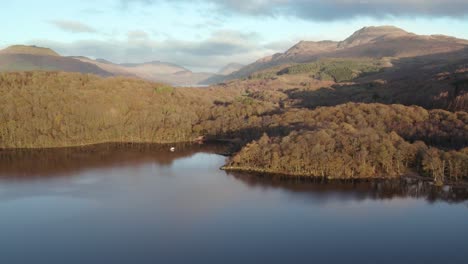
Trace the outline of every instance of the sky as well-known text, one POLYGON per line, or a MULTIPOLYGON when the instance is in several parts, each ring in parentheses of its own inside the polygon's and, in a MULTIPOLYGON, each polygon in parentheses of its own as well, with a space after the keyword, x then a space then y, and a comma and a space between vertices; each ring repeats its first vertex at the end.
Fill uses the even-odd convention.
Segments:
POLYGON ((164 61, 178 64, 194 71, 216 71, 225 65, 233 62, 247 64, 274 53, 283 52, 301 40, 343 40, 357 30, 365 26, 393 25, 414 33, 427 35, 434 34, 442 34, 468 39, 468 0, 78 0, 2 0, 0 4, 0 49, 15 44, 37 45, 51 48, 65 56, 87 56, 93 58, 101 58, 118 63, 131 62, 164 61))

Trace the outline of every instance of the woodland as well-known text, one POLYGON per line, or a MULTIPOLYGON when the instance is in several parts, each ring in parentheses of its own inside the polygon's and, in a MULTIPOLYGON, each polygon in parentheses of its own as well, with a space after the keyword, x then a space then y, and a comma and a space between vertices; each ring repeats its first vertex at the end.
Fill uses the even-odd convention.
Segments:
POLYGON ((359 61, 327 60, 311 64, 288 65, 272 74, 256 73, 243 80, 237 80, 204 88, 177 88, 164 84, 127 77, 100 77, 90 74, 38 71, 0 73, 0 149, 51 148, 89 145, 103 143, 164 143, 193 142, 198 140, 230 142, 233 146, 231 158, 223 168, 227 170, 249 171, 328 179, 394 178, 414 174, 433 180, 437 184, 465 181, 468 176, 468 115, 466 107, 466 83, 458 68, 433 78, 441 78, 442 85, 433 94, 418 95, 419 90, 412 90, 412 100, 395 96, 391 102, 384 101, 379 89, 397 84, 381 81, 380 85, 374 80, 354 81, 367 78, 368 74, 380 74, 383 63, 375 61, 359 61), (349 98, 347 93, 363 89, 359 100, 349 98), (443 96, 456 89, 456 96, 443 96), (417 96, 427 96, 422 104, 417 96), (348 90, 342 95, 339 89, 348 90))

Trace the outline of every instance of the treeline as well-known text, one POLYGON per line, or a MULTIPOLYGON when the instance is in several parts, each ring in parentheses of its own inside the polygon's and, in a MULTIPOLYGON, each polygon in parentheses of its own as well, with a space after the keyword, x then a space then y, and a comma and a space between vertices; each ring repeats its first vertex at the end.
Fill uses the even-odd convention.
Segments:
POLYGON ((404 140, 394 132, 388 133, 380 132, 371 128, 362 130, 358 130, 347 124, 332 129, 326 128, 310 131, 295 131, 284 137, 269 137, 266 133, 258 140, 247 145, 231 159, 231 162, 224 168, 230 170, 242 170, 293 175, 297 176, 320 177, 329 179, 392 178, 399 177, 409 172, 411 169, 432 178, 436 184, 440 185, 447 181, 456 182, 468 177, 468 148, 458 151, 453 150, 448 152, 432 147, 428 147, 424 142, 418 141, 412 144, 404 140))

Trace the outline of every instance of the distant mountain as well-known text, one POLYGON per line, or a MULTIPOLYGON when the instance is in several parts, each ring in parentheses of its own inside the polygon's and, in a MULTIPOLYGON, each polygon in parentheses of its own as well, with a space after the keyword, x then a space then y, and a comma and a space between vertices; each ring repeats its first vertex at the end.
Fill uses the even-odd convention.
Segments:
POLYGON ((15 45, 0 51, 0 71, 4 72, 17 71, 28 71, 37 70, 54 71, 77 72, 94 74, 102 76, 110 76, 112 74, 93 64, 83 62, 73 58, 63 57, 51 49, 34 46, 15 45))
POLYGON ((222 75, 228 75, 233 73, 234 72, 239 70, 245 66, 245 65, 237 63, 230 63, 219 70, 217 74, 222 75))
POLYGON ((81 57, 72 57, 83 62, 87 63, 92 64, 112 74, 112 75, 123 76, 137 77, 136 75, 128 71, 123 67, 117 64, 114 64, 111 62, 101 59, 94 60, 89 58, 80 56, 81 57))
POLYGON ((263 58, 230 74, 225 77, 216 79, 217 82, 247 77, 254 72, 283 64, 294 63, 303 63, 312 62, 322 58, 378 58, 389 57, 402 58, 444 53, 457 51, 468 47, 468 40, 459 39, 452 37, 440 35, 433 35, 429 36, 419 35, 407 32, 402 29, 391 26, 381 26, 379 27, 366 27, 359 30, 343 41, 339 42, 331 41, 302 41, 292 47, 284 53, 278 53, 268 57, 263 58))
POLYGON ((131 63, 117 64, 101 59, 94 60, 84 57, 74 57, 82 61, 93 64, 115 75, 128 76, 132 76, 152 81, 168 83, 174 85, 188 85, 186 86, 196 85, 214 75, 211 73, 195 73, 181 66, 171 63, 156 61, 141 63, 131 63))
POLYGON ((200 85, 207 85, 219 83, 223 82, 226 78, 226 76, 233 74, 244 67, 246 66, 238 63, 230 63, 219 70, 217 74, 214 74, 210 76, 199 82, 200 85))
POLYGON ((32 45, 33 46, 18 45, 14 45, 6 48, 2 50, 0 50, 0 54, 22 54, 37 55, 60 56, 59 54, 52 50, 48 48, 45 48, 32 45))
POLYGON ((44 71, 53 71, 76 72, 94 74, 101 76, 123 76, 139 78, 159 82, 163 82, 174 85, 195 85, 215 75, 211 73, 195 73, 181 66, 171 63, 156 61, 141 63, 134 63, 118 64, 102 59, 92 59, 82 56, 63 57, 52 49, 34 46, 14 45, 0 51, 0 72, 23 71, 43 70, 44 71))

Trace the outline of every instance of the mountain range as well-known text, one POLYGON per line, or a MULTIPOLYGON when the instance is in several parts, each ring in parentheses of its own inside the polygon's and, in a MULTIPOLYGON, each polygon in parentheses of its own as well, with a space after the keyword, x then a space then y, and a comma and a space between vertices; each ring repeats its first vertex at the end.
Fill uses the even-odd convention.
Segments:
POLYGON ((414 57, 435 54, 440 54, 462 50, 468 47, 468 40, 460 39, 442 35, 435 35, 427 36, 414 34, 393 26, 380 26, 378 27, 365 27, 357 31, 349 37, 342 41, 301 41, 283 53, 278 53, 258 60, 224 77, 211 78, 208 82, 218 82, 248 77, 252 73, 279 65, 291 63, 306 63, 325 58, 382 58, 386 57, 395 58, 401 58, 414 57))
POLYGON ((228 64, 216 73, 201 73, 193 72, 181 66, 171 63, 156 61, 141 63, 128 63, 118 64, 102 59, 93 59, 81 56, 69 57, 61 56, 51 49, 33 46, 15 45, 0 51, 0 71, 25 71, 36 70, 59 71, 88 73, 103 76, 123 76, 140 78, 152 81, 162 82, 174 85, 195 85, 200 84, 209 85, 224 82, 230 80, 246 78, 256 72, 281 65, 308 63, 327 58, 338 58, 361 59, 365 58, 378 59, 384 58, 395 59, 441 54, 463 50, 468 47, 468 40, 441 35, 417 35, 393 26, 381 26, 377 27, 364 27, 342 41, 301 41, 283 53, 278 53, 258 60, 246 66, 235 63, 228 64))
POLYGON ((0 71, 6 72, 13 71, 28 71, 37 70, 54 71, 77 72, 89 74, 94 74, 105 77, 112 76, 123 76, 140 78, 152 81, 167 83, 173 85, 195 85, 213 76, 221 76, 229 74, 241 68, 243 65, 231 63, 222 69, 218 74, 210 73, 195 73, 181 66, 171 63, 156 61, 141 63, 128 63, 118 64, 102 59, 93 59, 82 56, 77 56, 65 57, 50 49, 36 46, 14 45, 0 51, 0 71))

